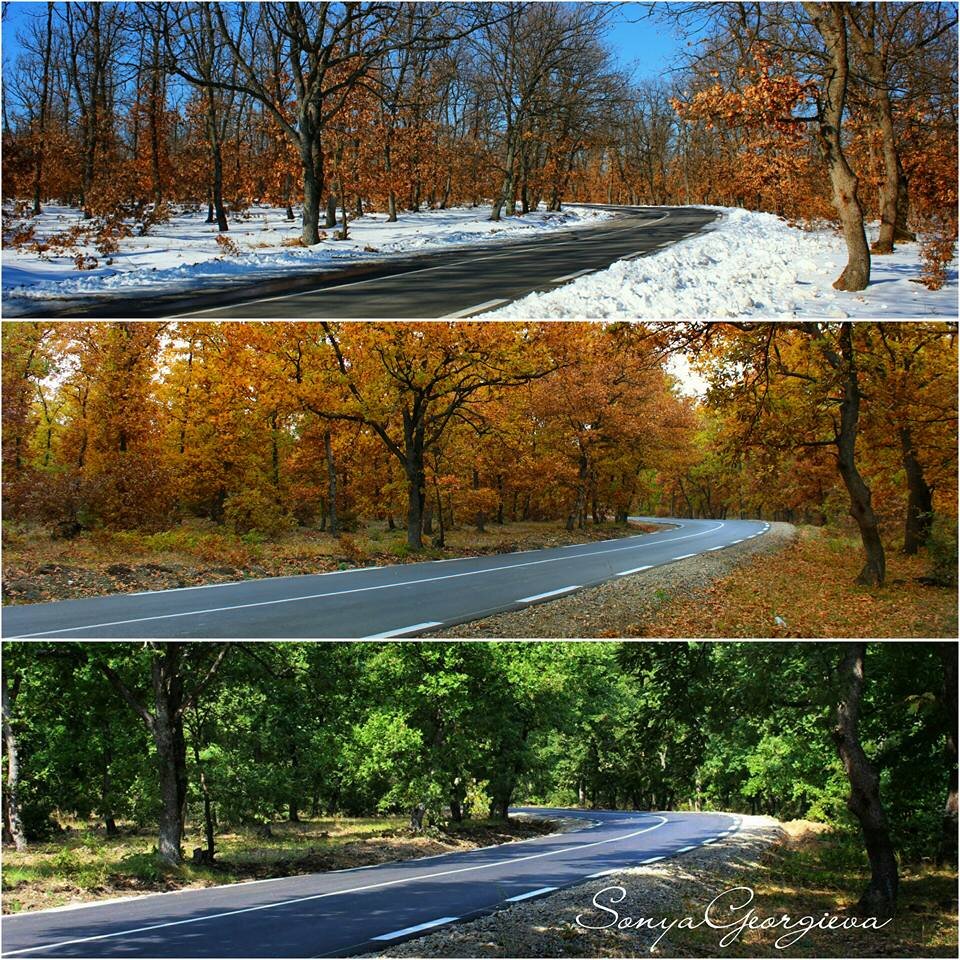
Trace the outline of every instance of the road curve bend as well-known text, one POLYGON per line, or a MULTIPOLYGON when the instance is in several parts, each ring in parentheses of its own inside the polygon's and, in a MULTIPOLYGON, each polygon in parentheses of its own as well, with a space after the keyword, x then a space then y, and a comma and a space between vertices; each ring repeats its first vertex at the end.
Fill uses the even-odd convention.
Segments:
POLYGON ((464 852, 325 873, 158 894, 6 916, 0 920, 4 957, 113 957, 202 958, 342 956, 376 950, 454 922, 479 917, 517 901, 547 896, 556 890, 608 873, 676 856, 736 832, 739 820, 726 814, 682 812, 639 812, 520 808, 513 811, 582 820, 584 824, 573 831, 464 852))
POLYGON ((667 530, 585 544, 476 557, 352 569, 333 573, 267 578, 220 584, 3 607, 2 630, 5 639, 47 638, 98 639, 106 638, 375 639, 413 636, 564 596, 583 588, 704 553, 717 551, 763 535, 770 525, 759 521, 633 518, 674 525, 667 530))

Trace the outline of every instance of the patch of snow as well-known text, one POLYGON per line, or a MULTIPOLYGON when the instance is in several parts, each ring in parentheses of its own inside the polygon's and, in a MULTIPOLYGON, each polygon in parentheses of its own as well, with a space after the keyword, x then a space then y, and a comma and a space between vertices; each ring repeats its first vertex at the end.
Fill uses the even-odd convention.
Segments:
MULTIPOLYGON (((548 292, 534 293, 480 317, 502 319, 662 319, 669 320, 734 317, 769 318, 903 318, 956 317, 958 313, 958 274, 956 257, 949 266, 947 282, 940 291, 932 291, 914 281, 922 273, 918 243, 898 245, 893 255, 872 257, 871 281, 866 291, 840 292, 831 287, 846 263, 845 244, 836 231, 828 227, 806 232, 771 214, 717 207, 722 216, 702 233, 638 259, 613 263, 610 267, 548 292)), ((869 240, 876 239, 876 224, 868 228, 869 240)))
MULTIPOLYGON (((388 223, 386 214, 370 213, 349 223, 349 238, 345 242, 332 239, 340 224, 316 245, 307 248, 286 245, 300 237, 300 220, 288 221, 283 208, 254 206, 243 214, 231 217, 226 237, 240 254, 231 253, 217 244, 217 225, 205 223, 205 212, 183 212, 152 228, 147 236, 120 239, 118 252, 105 258, 91 245, 80 245, 68 255, 43 254, 5 247, 2 252, 2 286, 5 315, 14 316, 43 299, 69 299, 93 295, 153 295, 195 291, 212 283, 239 278, 278 277, 314 269, 335 269, 427 250, 508 241, 549 231, 587 226, 615 215, 607 211, 571 207, 555 214, 542 210, 496 222, 489 221, 489 207, 447 209, 398 214, 397 223, 388 223), (96 257, 99 265, 93 270, 78 270, 74 262, 75 252, 96 257)), ((48 204, 39 218, 31 218, 39 241, 83 223, 78 209, 48 204)))

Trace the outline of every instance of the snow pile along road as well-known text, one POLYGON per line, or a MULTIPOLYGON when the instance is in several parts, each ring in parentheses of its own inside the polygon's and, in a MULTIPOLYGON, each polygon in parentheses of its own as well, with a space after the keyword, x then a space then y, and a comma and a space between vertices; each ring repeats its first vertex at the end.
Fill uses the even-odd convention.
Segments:
MULTIPOLYGON (((555 214, 542 210, 496 222, 489 221, 489 206, 399 214, 397 222, 389 223, 385 214, 371 213, 350 222, 347 241, 333 239, 338 228, 327 231, 319 244, 305 248, 294 245, 300 234, 300 221, 287 221, 283 208, 255 206, 230 218, 230 229, 219 245, 217 226, 205 223, 205 212, 184 212, 152 228, 147 235, 120 239, 118 253, 102 256, 92 244, 39 254, 25 246, 18 249, 5 246, 2 253, 2 284, 5 314, 16 316, 18 301, 23 308, 40 299, 73 299, 92 296, 141 296, 194 291, 222 281, 298 275, 309 269, 336 269, 428 250, 530 238, 546 232, 589 225, 615 216, 607 211, 571 207, 555 214), (78 270, 74 259, 78 253, 96 258, 97 266, 90 270, 78 270)), ((31 219, 37 240, 44 241, 84 222, 77 208, 48 205, 40 217, 31 219)))
POLYGON ((847 262, 842 237, 832 230, 804 231, 773 215, 734 208, 716 208, 723 216, 704 232, 645 257, 622 261, 550 292, 535 293, 482 316, 489 318, 558 319, 608 318, 613 319, 689 319, 711 317, 822 317, 851 318, 957 316, 957 259, 950 265, 948 282, 940 291, 931 291, 914 281, 921 273, 918 243, 900 245, 892 256, 873 257, 871 283, 866 291, 854 293, 837 291, 831 287, 847 262))

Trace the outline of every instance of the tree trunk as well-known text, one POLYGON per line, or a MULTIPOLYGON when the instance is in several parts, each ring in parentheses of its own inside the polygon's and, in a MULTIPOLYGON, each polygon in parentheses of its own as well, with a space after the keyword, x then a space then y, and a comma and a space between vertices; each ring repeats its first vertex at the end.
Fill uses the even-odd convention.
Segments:
POLYGON ((866 240, 862 210, 857 193, 858 180, 843 154, 841 134, 849 66, 847 39, 846 13, 840 5, 806 1, 803 5, 814 26, 825 42, 830 62, 824 83, 819 111, 817 137, 820 152, 828 170, 847 248, 848 262, 841 275, 832 285, 837 289, 851 291, 866 289, 870 277, 870 255, 866 240))
POLYGON ((2 732, 5 751, 7 755, 7 780, 4 792, 4 803, 6 819, 5 827, 14 843, 16 850, 23 851, 28 847, 20 815, 19 794, 19 760, 17 739, 12 727, 11 712, 16 696, 16 688, 11 692, 8 681, 8 677, 4 675, 2 683, 2 732))
POLYGON ((932 520, 932 492, 926 481, 921 464, 917 458, 910 427, 902 427, 899 431, 903 461, 908 487, 908 501, 904 536, 903 553, 910 555, 916 554, 920 546, 924 544, 929 536, 932 520))
POLYGON ((958 758, 956 732, 957 728, 956 721, 958 710, 958 651, 955 642, 936 645, 943 665, 943 685, 941 697, 947 722, 946 731, 945 757, 949 773, 947 794, 942 821, 941 835, 936 858, 937 865, 949 863, 956 867, 958 859, 958 758))
POLYGON ((324 449, 327 468, 329 511, 329 531, 332 536, 338 536, 339 528, 336 504, 337 500, 337 479, 335 465, 332 452, 331 434, 328 429, 324 434, 324 449))
POLYGON ((39 107, 39 118, 35 148, 32 215, 37 216, 41 214, 41 200, 43 165, 45 153, 46 119, 49 97, 49 84, 51 60, 53 2, 47 2, 47 15, 40 102, 39 107))
POLYGON ((424 803, 418 803, 411 808, 410 817, 410 829, 414 832, 419 833, 423 831, 423 823, 426 810, 424 803))
POLYGON ((850 322, 842 324, 840 336, 840 361, 830 350, 828 358, 841 377, 840 429, 836 439, 839 471, 849 494, 851 514, 857 522, 867 560, 856 581, 865 585, 882 585, 885 579, 885 554, 880 536, 878 520, 873 510, 871 492, 864 481, 856 465, 855 447, 858 429, 860 398, 859 382, 852 339, 852 328, 850 322))
MULTIPOLYGON (((303 203, 301 241, 304 246, 311 246, 320 242, 319 231, 319 213, 324 186, 322 175, 318 176, 318 170, 313 160, 313 153, 312 146, 308 140, 301 149, 301 157, 303 181, 303 203)), ((309 136, 305 130, 301 135, 305 139, 309 136)))
POLYGON ((860 822, 871 869, 871 879, 858 904, 860 910, 871 916, 890 917, 895 911, 898 887, 898 871, 896 857, 889 835, 879 793, 879 778, 861 746, 858 733, 858 718, 864 690, 866 643, 847 643, 839 667, 842 692, 837 707, 833 738, 848 778, 851 790, 847 805, 860 822))

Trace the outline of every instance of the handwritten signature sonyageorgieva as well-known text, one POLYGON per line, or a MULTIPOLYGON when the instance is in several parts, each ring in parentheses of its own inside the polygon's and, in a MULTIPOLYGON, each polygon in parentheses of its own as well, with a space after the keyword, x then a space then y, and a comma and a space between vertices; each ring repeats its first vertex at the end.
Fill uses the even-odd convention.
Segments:
POLYGON ((747 930, 773 930, 782 931, 773 945, 778 949, 783 949, 796 943, 812 930, 880 929, 890 922, 889 918, 838 916, 826 912, 818 916, 807 915, 795 918, 785 914, 761 918, 751 905, 755 895, 752 888, 744 886, 733 887, 720 893, 705 907, 702 916, 686 916, 679 918, 634 917, 621 914, 614 905, 622 903, 627 894, 625 888, 620 886, 608 886, 594 894, 592 903, 598 915, 578 914, 575 922, 582 928, 594 930, 615 929, 619 930, 644 929, 660 932, 651 945, 652 950, 670 930, 697 929, 703 927, 725 932, 719 941, 719 946, 726 947, 732 944, 747 930))

